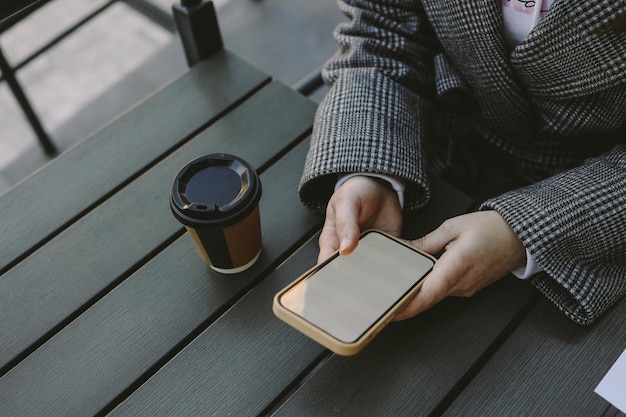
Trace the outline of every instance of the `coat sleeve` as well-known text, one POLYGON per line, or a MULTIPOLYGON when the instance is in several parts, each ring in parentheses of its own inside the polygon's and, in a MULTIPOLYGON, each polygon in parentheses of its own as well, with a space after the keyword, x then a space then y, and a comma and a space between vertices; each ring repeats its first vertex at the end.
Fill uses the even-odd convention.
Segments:
POLYGON ((323 212, 334 188, 338 173, 363 172, 391 175, 407 182, 406 197, 425 205, 429 197, 429 182, 423 162, 422 138, 424 129, 421 115, 425 105, 424 97, 432 95, 434 90, 433 65, 433 51, 437 46, 419 2, 403 0, 370 1, 339 0, 340 9, 351 20, 338 26, 334 34, 340 49, 324 66, 323 76, 330 89, 318 108, 312 134, 312 140, 299 187, 299 195, 302 202, 314 211, 323 212))
POLYGON ((588 160, 582 165, 527 187, 512 191, 484 203, 482 208, 497 210, 514 230, 537 262, 545 271, 530 278, 531 282, 569 317, 580 324, 590 324, 626 293, 626 146, 617 144, 609 153, 588 160))

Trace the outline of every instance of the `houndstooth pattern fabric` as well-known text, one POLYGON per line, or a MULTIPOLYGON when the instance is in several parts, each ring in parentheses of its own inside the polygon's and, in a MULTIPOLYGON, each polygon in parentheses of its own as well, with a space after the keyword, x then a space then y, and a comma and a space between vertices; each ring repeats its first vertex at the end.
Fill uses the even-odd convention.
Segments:
POLYGON ((340 49, 326 64, 323 74, 330 89, 317 111, 311 142, 298 194, 305 205, 317 211, 324 211, 339 173, 368 172, 397 176, 406 182, 406 210, 414 210, 424 205, 430 197, 429 175, 441 176, 483 201, 482 209, 495 209, 504 217, 545 272, 535 275, 530 281, 576 322, 588 325, 626 293, 626 77, 626 1, 555 1, 549 13, 513 51, 505 50, 500 1, 480 0, 457 2, 446 0, 339 0, 339 7, 350 20, 339 25, 334 34, 340 49))

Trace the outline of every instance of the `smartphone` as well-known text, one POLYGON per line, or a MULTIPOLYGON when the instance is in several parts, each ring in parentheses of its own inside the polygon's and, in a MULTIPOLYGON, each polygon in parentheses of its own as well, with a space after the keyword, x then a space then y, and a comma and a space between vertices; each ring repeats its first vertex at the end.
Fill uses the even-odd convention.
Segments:
POLYGON ((337 354, 348 356, 356 354, 412 299, 435 264, 435 258, 383 232, 376 230, 367 230, 361 236, 356 249, 349 255, 341 256, 337 252, 305 273, 274 296, 273 313, 285 322, 337 354))

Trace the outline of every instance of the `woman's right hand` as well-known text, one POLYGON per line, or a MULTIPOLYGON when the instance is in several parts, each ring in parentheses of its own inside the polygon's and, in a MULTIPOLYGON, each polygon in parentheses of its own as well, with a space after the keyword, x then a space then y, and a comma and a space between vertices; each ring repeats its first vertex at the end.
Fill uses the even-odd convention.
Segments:
POLYGON ((357 175, 345 181, 332 196, 327 206, 325 222, 319 240, 320 253, 319 251, 318 262, 325 259, 338 249, 341 255, 348 255, 356 248, 361 231, 371 228, 379 229, 397 237, 400 235, 402 227, 402 213, 397 193, 387 181, 372 177, 357 175))

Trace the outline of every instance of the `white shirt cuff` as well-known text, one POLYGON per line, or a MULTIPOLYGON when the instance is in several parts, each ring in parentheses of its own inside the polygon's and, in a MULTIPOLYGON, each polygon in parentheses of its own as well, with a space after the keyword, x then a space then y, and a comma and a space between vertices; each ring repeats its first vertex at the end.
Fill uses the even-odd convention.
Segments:
POLYGON ((349 174, 338 174, 338 180, 335 186, 335 191, 344 183, 349 179, 355 176, 365 176, 378 178, 389 182, 392 187, 397 193, 401 209, 404 207, 404 197, 405 183, 399 178, 392 176, 380 174, 372 173, 351 173, 349 174))
POLYGON ((512 272, 513 275, 520 279, 526 279, 536 273, 543 271, 543 268, 537 264, 532 256, 528 250, 526 250, 526 256, 527 260, 526 265, 512 272))

